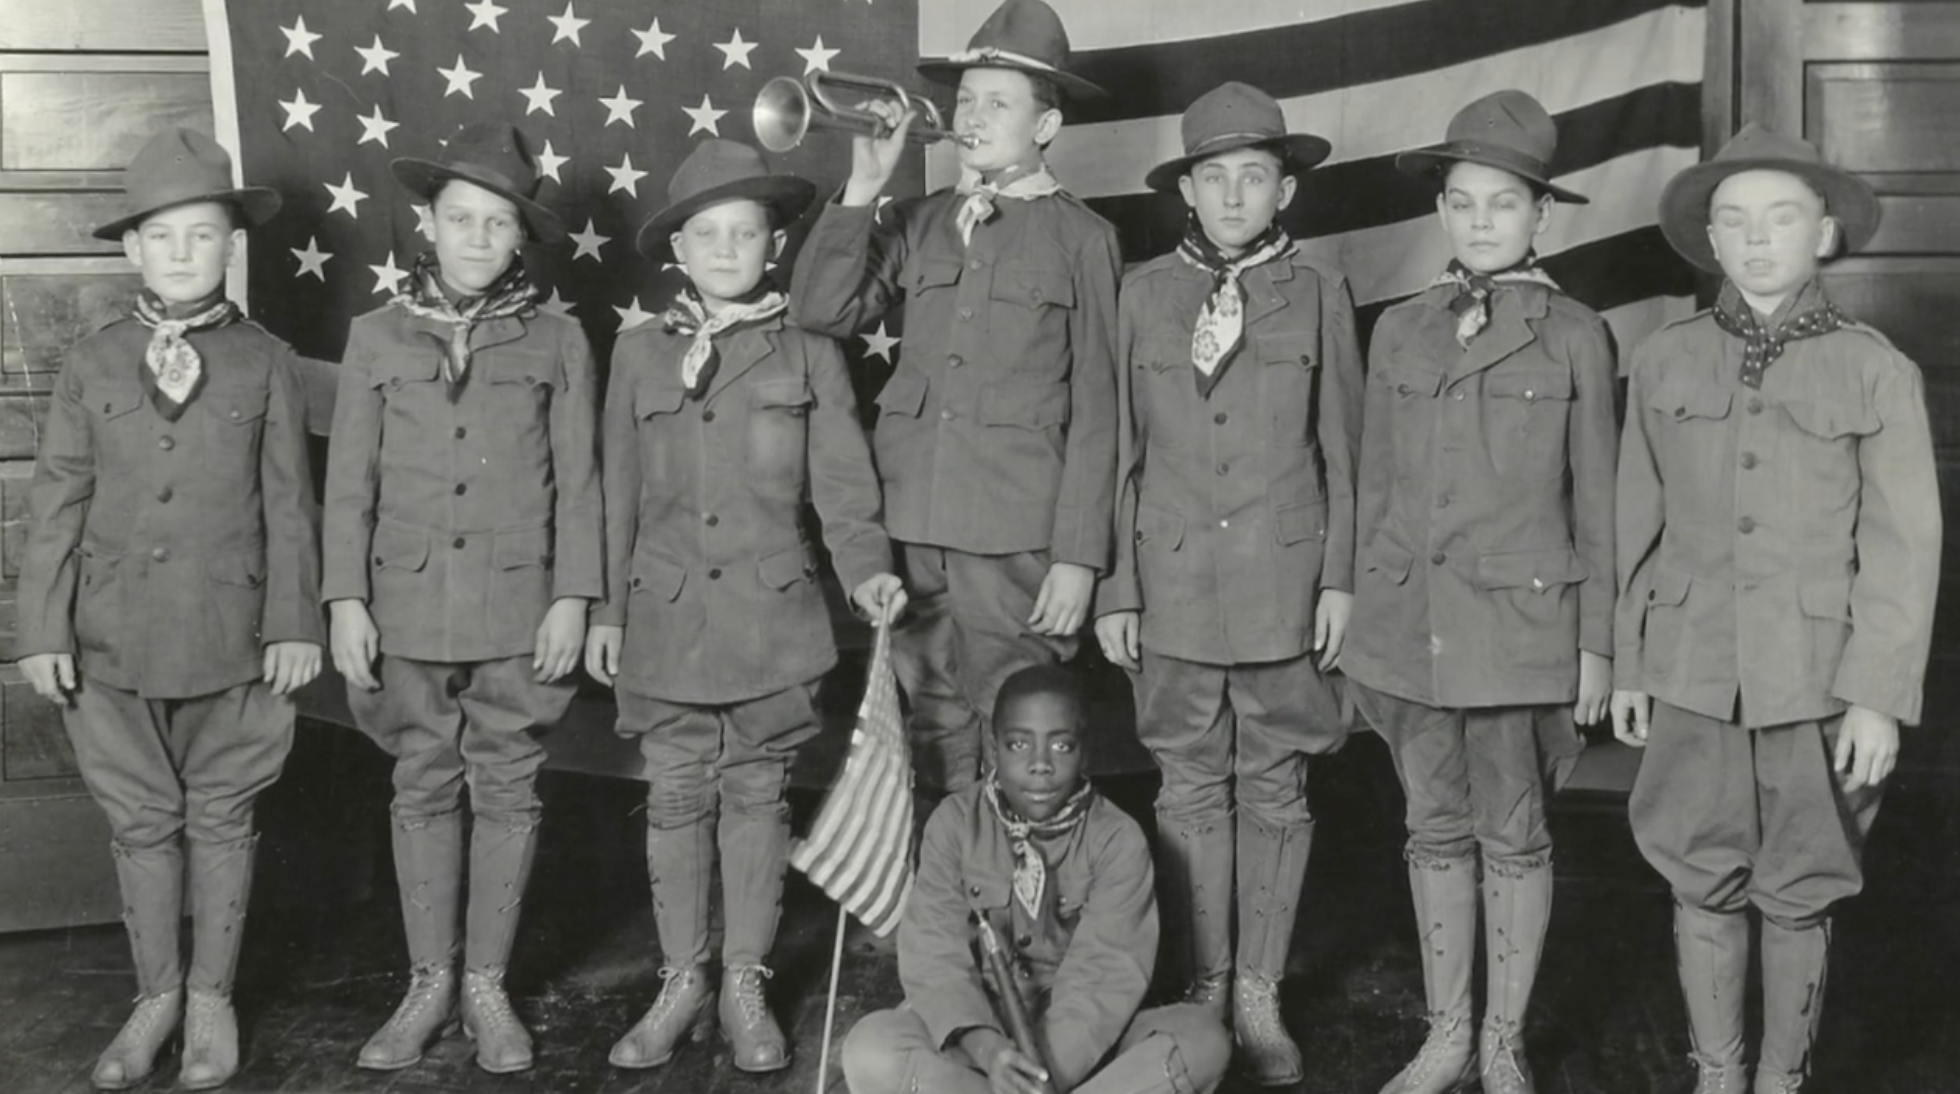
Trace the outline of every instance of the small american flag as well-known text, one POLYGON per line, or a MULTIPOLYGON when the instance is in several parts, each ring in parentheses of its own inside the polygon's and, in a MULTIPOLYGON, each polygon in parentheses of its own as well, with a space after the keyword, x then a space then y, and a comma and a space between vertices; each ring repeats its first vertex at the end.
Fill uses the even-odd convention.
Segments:
POLYGON ((910 753, 901 718, 895 676, 891 665, 889 627, 879 626, 864 696, 844 770, 821 808, 810 835, 794 847, 789 861, 815 884, 882 938, 897 927, 913 884, 910 843, 913 814, 910 753))

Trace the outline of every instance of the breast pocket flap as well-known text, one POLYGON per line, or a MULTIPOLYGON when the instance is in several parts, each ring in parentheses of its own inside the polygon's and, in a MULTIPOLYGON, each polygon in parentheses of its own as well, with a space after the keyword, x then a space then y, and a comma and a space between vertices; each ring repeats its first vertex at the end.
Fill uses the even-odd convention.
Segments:
POLYGON ((643 419, 661 414, 669 414, 677 412, 683 404, 686 392, 677 382, 673 384, 644 383, 635 390, 633 404, 636 418, 643 419))
POLYGON ((1278 507, 1275 511, 1275 529, 1278 542, 1283 546, 1288 546, 1311 539, 1324 539, 1326 534, 1326 503, 1320 499, 1278 507))
POLYGON ((1532 402, 1541 399, 1570 400, 1573 395, 1571 373, 1564 371, 1547 371, 1531 373, 1490 374, 1486 381, 1485 391, 1493 397, 1514 398, 1532 402))
POLYGON ((1433 398, 1440 392, 1444 377, 1441 372, 1407 365, 1387 364, 1379 371, 1379 381, 1396 394, 1402 396, 1420 396, 1433 398))
POLYGON ((1808 433, 1821 438, 1833 440, 1848 436, 1862 436, 1876 433, 1880 427, 1875 409, 1862 403, 1845 400, 1792 400, 1785 403, 1785 408, 1799 427, 1808 433))
POLYGON ((958 259, 942 258, 923 260, 917 263, 905 280, 907 291, 917 291, 954 285, 959 281, 964 264, 958 259))
POLYGON ((1005 874, 976 872, 966 875, 964 892, 970 907, 975 911, 985 913, 1007 908, 1010 900, 1012 887, 1011 878, 1005 874))
POLYGON ((1073 280, 1064 272, 1039 266, 1017 265, 1002 265, 996 272, 992 293, 993 298, 1034 307, 1051 305, 1066 308, 1074 308, 1076 301, 1073 280))
POLYGON ((1540 593, 1583 581, 1587 575, 1584 566, 1570 547, 1558 549, 1487 554, 1480 557, 1477 564, 1477 584, 1485 590, 1526 589, 1540 593))
POLYGON ((758 576, 765 587, 779 591, 786 589, 797 582, 813 577, 816 571, 815 560, 805 548, 799 546, 764 557, 758 565, 758 576))
POLYGON ((686 568, 671 560, 657 555, 643 554, 634 560, 629 586, 632 592, 649 594, 668 601, 676 600, 686 580, 686 568))
POLYGON ((758 382, 753 387, 751 393, 751 404, 758 408, 777 408, 794 412, 808 407, 813 401, 808 385, 799 376, 758 382))
POLYGON ((206 578, 215 583, 247 588, 258 588, 265 582, 265 564, 262 552, 252 552, 220 556, 212 559, 206 564, 206 578))
POLYGON ((1681 385, 1656 392, 1650 401, 1652 406, 1665 417, 1677 420, 1700 419, 1719 420, 1727 417, 1732 409, 1733 393, 1724 389, 1694 385, 1681 385))
POLYGON ((910 374, 895 374, 888 379, 878 395, 877 402, 881 412, 915 418, 921 416, 928 389, 928 382, 924 377, 910 374))
POLYGON ((1255 343, 1258 359, 1267 364, 1292 364, 1304 368, 1312 368, 1317 363, 1309 348, 1312 337, 1304 332, 1265 334, 1256 337, 1255 343))

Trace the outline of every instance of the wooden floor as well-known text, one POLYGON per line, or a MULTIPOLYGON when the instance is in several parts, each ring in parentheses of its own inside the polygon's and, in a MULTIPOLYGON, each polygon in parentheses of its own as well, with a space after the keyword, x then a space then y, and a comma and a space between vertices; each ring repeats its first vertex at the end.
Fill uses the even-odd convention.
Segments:
MULTIPOLYGON (((237 997, 247 1032, 245 1068, 230 1090, 316 1092, 813 1092, 833 908, 793 878, 771 991, 798 1052, 790 1071, 762 1079, 734 1073, 724 1052, 689 1047, 664 1069, 633 1074, 608 1067, 605 1053, 657 992, 657 949, 645 893, 636 783, 570 774, 546 775, 547 832, 511 977, 517 1004, 540 1045, 535 1071, 501 1079, 477 1072, 465 1040, 446 1040, 418 1067, 388 1076, 352 1067, 360 1043, 387 1016, 403 983, 400 933, 386 859, 386 767, 373 749, 334 730, 307 729, 285 780, 261 802, 265 846, 237 997)), ((1944 740, 1920 739, 1921 760, 1894 790, 1873 840, 1869 891, 1842 914, 1816 1091, 1841 1094, 1953 1094, 1960 1083, 1960 830, 1944 740)), ((1313 780, 1320 835, 1284 1007, 1308 1054, 1308 1079, 1295 1090, 1329 1094, 1373 1094, 1421 1040, 1422 994, 1400 852, 1399 800, 1378 742, 1361 736, 1342 754, 1318 765, 1313 780)), ((1618 810, 1566 802, 1555 815, 1560 881, 1545 970, 1530 1022, 1529 1055, 1545 1094, 1684 1094, 1692 1085, 1684 1020, 1673 976, 1667 895, 1637 858, 1618 810)), ((0 1093, 85 1092, 91 1062, 125 1017, 133 980, 121 930, 97 927, 0 938, 0 1093)), ((838 1037, 860 1013, 899 1001, 893 955, 859 931, 852 934, 839 996, 838 1037)), ((1109 777, 1104 788, 1121 804, 1147 817, 1153 781, 1146 775, 1109 777)), ((174 1055, 143 1089, 172 1089, 174 1055)), ((798 791, 799 824, 815 806, 814 794, 798 791)))

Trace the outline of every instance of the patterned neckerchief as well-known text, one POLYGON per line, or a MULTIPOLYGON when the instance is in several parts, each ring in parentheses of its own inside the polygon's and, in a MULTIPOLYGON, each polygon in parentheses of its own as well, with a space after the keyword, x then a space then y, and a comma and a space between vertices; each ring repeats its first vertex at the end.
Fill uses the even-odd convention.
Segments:
POLYGON ((1752 389, 1760 389, 1765 371, 1782 355, 1787 342, 1826 334, 1839 329, 1847 319, 1828 298, 1819 282, 1813 279, 1782 302, 1767 321, 1749 305, 1733 282, 1725 280, 1718 295, 1713 314, 1718 326, 1726 332, 1744 340, 1744 358, 1740 373, 1741 383, 1752 389))
POLYGON ((1294 242, 1276 220, 1235 258, 1227 257, 1205 233, 1195 211, 1191 214, 1177 254, 1188 264, 1211 275, 1213 289, 1194 326, 1191 353, 1200 395, 1207 397, 1244 339, 1244 293, 1240 276, 1249 269, 1290 256, 1295 250, 1294 242))
POLYGON ((996 817, 1007 831, 1016 860, 1012 881, 1014 898, 1031 918, 1039 918, 1046 881, 1046 864, 1034 843, 1035 839, 1051 839, 1068 833, 1083 821, 1095 796, 1092 785, 1084 779, 1055 815, 1044 821, 1031 821, 1021 816, 1005 801, 996 772, 990 775, 984 787, 985 799, 996 817))
POLYGON ((996 200, 1001 198, 1029 200, 1058 193, 1063 188, 1049 171, 1045 162, 1037 161, 1034 166, 1017 175, 1014 168, 1003 172, 990 182, 983 180, 977 172, 964 171, 955 191, 966 196, 956 215, 956 225, 964 244, 970 244, 974 228, 992 218, 996 211, 996 200))
POLYGON ((765 279, 749 300, 726 303, 719 312, 709 313, 694 286, 685 287, 661 317, 664 330, 690 335, 691 341, 681 360, 681 377, 689 396, 697 398, 704 394, 719 368, 719 354, 715 351, 714 339, 721 334, 761 323, 786 312, 787 298, 765 279))
POLYGON ((1454 285, 1459 290, 1449 304, 1450 311, 1457 316, 1455 337, 1461 347, 1467 348, 1473 338, 1487 326, 1490 319, 1490 299, 1497 290, 1507 283, 1534 283, 1558 291, 1560 286, 1539 266, 1535 252, 1528 251, 1521 263, 1490 275, 1473 272, 1459 260, 1452 259, 1444 273, 1431 283, 1431 287, 1454 285))
POLYGON ((457 302, 443 291, 438 258, 432 251, 417 255, 404 288, 391 301, 413 315, 449 326, 451 335, 445 345, 444 374, 453 394, 466 379, 471 354, 469 339, 472 328, 479 322, 531 314, 538 294, 529 281, 521 257, 516 257, 499 277, 478 296, 457 302))
POLYGON ((236 304, 224 296, 222 286, 209 297, 188 306, 172 307, 146 287, 138 296, 133 307, 133 317, 153 332, 145 350, 145 384, 155 408, 167 420, 176 421, 202 388, 205 375, 201 355, 184 336, 191 332, 220 328, 236 321, 241 314, 236 304))

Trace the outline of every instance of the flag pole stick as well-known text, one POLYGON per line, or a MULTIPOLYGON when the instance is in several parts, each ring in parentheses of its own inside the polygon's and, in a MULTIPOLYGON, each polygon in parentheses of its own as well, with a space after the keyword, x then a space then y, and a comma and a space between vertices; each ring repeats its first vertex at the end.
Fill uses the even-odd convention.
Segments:
POLYGON ((838 910, 838 919, 833 948, 831 970, 816 1083, 816 1094, 823 1094, 827 1076, 843 950, 847 924, 847 912, 840 903, 838 910))

